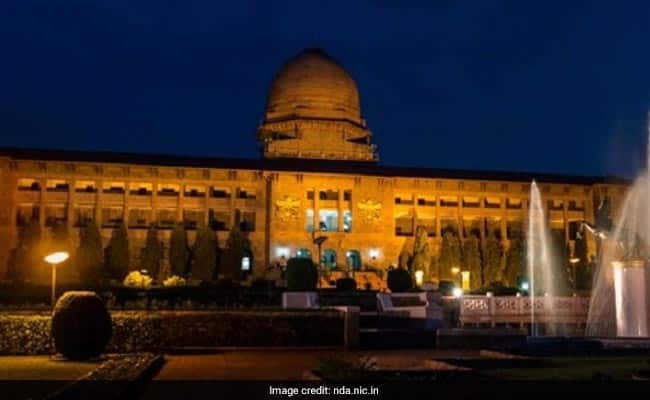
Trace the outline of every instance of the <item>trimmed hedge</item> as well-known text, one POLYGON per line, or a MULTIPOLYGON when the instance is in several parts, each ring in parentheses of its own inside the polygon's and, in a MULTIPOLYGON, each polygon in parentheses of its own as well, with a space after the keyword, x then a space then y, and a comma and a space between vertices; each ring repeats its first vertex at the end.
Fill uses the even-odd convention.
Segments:
MULTIPOLYGON (((159 351, 173 347, 212 346, 338 346, 343 345, 344 319, 340 312, 331 310, 297 312, 293 311, 177 311, 120 311, 111 313, 113 337, 105 351, 115 353, 146 351, 159 351)), ((50 317, 47 313, 7 312, 0 312, 0 354, 52 354, 54 350, 50 333, 50 317)))
POLYGON ((101 298, 93 292, 83 291, 74 291, 66 293, 57 301, 51 321, 51 333, 54 340, 56 350, 68 359, 79 360, 86 360, 100 355, 105 349, 111 338, 112 332, 112 326, 111 317, 101 298))

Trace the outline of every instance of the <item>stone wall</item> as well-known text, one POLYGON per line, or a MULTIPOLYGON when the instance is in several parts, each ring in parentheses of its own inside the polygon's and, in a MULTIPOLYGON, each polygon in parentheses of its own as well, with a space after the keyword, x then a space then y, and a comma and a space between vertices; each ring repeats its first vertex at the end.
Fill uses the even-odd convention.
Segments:
MULTIPOLYGON (((211 312, 207 311, 160 312, 112 312, 113 337, 106 351, 116 353, 142 351, 162 351, 175 347, 252 346, 344 346, 344 318, 342 313, 337 311, 240 311, 211 312)), ((50 332, 50 315, 46 313, 24 312, 1 312, 0 317, 0 354, 50 354, 54 352, 50 332)))

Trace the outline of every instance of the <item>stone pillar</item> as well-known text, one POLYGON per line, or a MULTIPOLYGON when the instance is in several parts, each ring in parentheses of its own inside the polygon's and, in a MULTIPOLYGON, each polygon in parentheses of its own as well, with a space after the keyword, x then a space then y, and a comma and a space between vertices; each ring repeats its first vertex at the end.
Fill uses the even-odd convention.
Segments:
POLYGON ((151 210, 151 220, 150 222, 155 224, 158 225, 158 220, 157 222, 158 214, 157 215, 158 207, 158 182, 156 179, 152 184, 152 189, 151 210))
POLYGON ((441 238, 441 225, 439 212, 440 204, 440 200, 439 196, 435 196, 434 199, 436 205, 435 206, 434 214, 435 218, 435 231, 436 237, 439 241, 441 238))
POLYGON ((103 202, 103 194, 104 184, 103 180, 100 179, 96 181, 97 192, 95 204, 94 217, 95 222, 98 228, 101 228, 102 221, 101 221, 103 202))
POLYGON ((230 227, 234 227, 237 222, 236 217, 237 212, 236 207, 236 199, 238 195, 238 191, 237 187, 231 187, 230 190, 230 227))
POLYGON ((182 222, 183 222, 184 199, 184 186, 183 182, 179 182, 179 189, 177 205, 177 210, 178 220, 182 222))
POLYGON ((568 198, 564 198, 566 199, 563 199, 563 224, 565 240, 565 246, 569 243, 570 239, 569 235, 569 231, 568 210, 568 198))
POLYGON ((463 210, 463 196, 459 196, 458 198, 457 215, 456 220, 457 218, 458 230, 458 236, 461 242, 461 244, 464 239, 464 231, 463 210))
POLYGON ((206 187, 204 198, 204 223, 206 227, 209 226, 210 222, 209 217, 209 203, 211 187, 212 186, 208 185, 206 187))

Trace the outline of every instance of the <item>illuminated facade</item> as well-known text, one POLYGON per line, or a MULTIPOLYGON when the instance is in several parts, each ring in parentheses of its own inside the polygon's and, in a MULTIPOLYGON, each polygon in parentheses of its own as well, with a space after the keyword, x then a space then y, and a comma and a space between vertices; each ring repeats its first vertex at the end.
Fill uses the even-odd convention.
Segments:
MULTIPOLYGON (((194 229, 203 223, 212 225, 223 247, 229 229, 237 223, 252 241, 252 274, 262 276, 266 266, 296 255, 316 257, 315 235, 328 237, 322 247, 323 263, 328 267, 384 269, 397 262, 401 249, 413 242, 416 226, 425 226, 435 257, 444 229, 453 229, 461 239, 472 233, 483 239, 489 230, 498 234, 507 250, 511 231, 525 225, 530 180, 535 177, 540 185, 552 228, 563 231, 568 244, 572 245, 580 220, 594 221, 594 208, 607 197, 615 209, 627 187, 624 182, 608 182, 602 178, 449 171, 382 166, 378 162, 378 154, 365 121, 361 117, 358 92, 354 80, 337 62, 319 50, 306 50, 287 62, 271 84, 264 119, 257 132, 264 156, 256 160, 186 158, 127 154, 6 149, 0 150, 0 265, 0 277, 6 272, 10 251, 16 244, 19 229, 31 218, 37 218, 45 232, 56 223, 67 224, 71 230, 94 218, 107 242, 115 225, 123 221, 128 226, 132 260, 135 266, 150 223, 159 226, 161 239, 167 244, 170 230, 177 221, 184 221, 192 242, 194 229)), ((595 245, 588 243, 591 255, 595 245)))

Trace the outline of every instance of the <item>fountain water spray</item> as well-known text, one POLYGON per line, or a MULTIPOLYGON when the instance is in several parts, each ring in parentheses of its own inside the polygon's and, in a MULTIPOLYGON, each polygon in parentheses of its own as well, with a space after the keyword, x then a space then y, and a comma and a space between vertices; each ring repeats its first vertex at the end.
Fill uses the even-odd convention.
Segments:
MULTIPOLYGON (((614 229, 600 239, 599 263, 596 270, 592 292, 586 330, 586 336, 648 337, 650 298, 649 294, 650 284, 650 275, 647 270, 650 266, 649 261, 650 251, 650 176, 647 168, 650 167, 649 160, 646 169, 636 180, 624 198, 623 204, 614 222, 614 229)), ((650 147, 647 155, 650 157, 650 147)))

